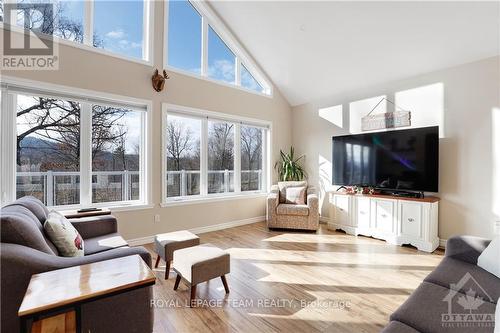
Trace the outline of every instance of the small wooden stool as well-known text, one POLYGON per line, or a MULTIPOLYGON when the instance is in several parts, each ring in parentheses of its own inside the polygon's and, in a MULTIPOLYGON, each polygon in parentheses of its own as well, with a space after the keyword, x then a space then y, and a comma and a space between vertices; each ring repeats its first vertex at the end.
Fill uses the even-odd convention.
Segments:
POLYGON ((230 255, 225 251, 210 244, 204 244, 196 246, 177 250, 173 253, 174 259, 173 268, 177 275, 174 287, 176 291, 182 278, 191 289, 190 306, 192 307, 195 297, 197 284, 208 281, 214 278, 220 277, 224 286, 226 294, 230 292, 225 275, 230 272, 230 255))
POLYGON ((186 230, 161 234, 156 235, 154 240, 155 250, 158 255, 157 260, 156 258, 155 268, 157 268, 161 257, 166 262, 165 279, 168 279, 169 275, 170 268, 171 262, 173 259, 173 254, 175 250, 183 249, 189 247, 199 245, 200 241, 198 236, 186 230))

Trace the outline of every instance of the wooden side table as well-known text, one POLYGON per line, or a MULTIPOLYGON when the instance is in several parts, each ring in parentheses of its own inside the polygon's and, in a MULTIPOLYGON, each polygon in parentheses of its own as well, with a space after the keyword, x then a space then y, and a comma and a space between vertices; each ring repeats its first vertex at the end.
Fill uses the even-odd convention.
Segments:
POLYGON ((76 332, 81 333, 81 305, 85 303, 150 286, 155 284, 155 275, 138 254, 94 263, 51 271, 33 275, 31 279, 18 313, 21 320, 21 332, 45 332, 44 327, 52 333, 57 326, 63 332, 76 332))

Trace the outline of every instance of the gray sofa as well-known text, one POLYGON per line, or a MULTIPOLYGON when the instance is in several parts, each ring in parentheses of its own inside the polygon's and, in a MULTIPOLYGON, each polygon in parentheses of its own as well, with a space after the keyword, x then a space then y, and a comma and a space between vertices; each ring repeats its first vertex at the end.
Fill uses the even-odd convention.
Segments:
POLYGON ((383 329, 382 333, 409 333, 424 332, 428 333, 447 332, 476 333, 487 332, 492 333, 494 329, 492 323, 487 320, 494 317, 496 305, 500 295, 500 279, 494 275, 477 266, 477 260, 482 251, 486 248, 490 241, 485 239, 469 236, 457 236, 449 239, 446 246, 445 257, 437 267, 426 277, 422 283, 414 292, 391 316, 389 325, 383 329), (470 318, 481 319, 475 323, 470 320, 470 318), (472 317, 459 315, 480 315, 472 317), (452 322, 455 317, 459 322, 452 322))
MULTIPOLYGON (((84 240, 85 256, 71 258, 58 256, 58 250, 45 235, 43 227, 48 211, 41 201, 32 197, 24 197, 5 207, 0 210, 0 227, 1 237, 0 242, 1 292, 1 332, 20 332, 20 323, 17 313, 30 279, 33 274, 137 254, 151 267, 151 258, 149 252, 141 247, 129 247, 117 232, 117 220, 111 215, 70 220, 84 240)), ((153 332, 153 309, 149 306, 152 295, 152 287, 147 287, 82 305, 82 331, 95 333, 124 332, 153 332)))

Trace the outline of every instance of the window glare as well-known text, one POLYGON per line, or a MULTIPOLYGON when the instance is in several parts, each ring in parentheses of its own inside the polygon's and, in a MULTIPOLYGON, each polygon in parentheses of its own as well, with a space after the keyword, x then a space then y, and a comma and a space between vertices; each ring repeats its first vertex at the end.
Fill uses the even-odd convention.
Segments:
POLYGON ((235 84, 235 61, 236 57, 213 29, 209 26, 208 37, 208 76, 217 80, 233 84, 235 84))
POLYGON ((187 0, 180 1, 169 1, 168 42, 168 64, 176 68, 199 74, 201 74, 201 17, 199 14, 187 0))

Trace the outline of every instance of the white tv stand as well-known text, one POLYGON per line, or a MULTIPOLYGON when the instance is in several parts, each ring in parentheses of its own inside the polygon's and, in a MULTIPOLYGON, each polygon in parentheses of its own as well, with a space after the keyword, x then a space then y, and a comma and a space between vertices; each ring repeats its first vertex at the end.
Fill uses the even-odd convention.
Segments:
POLYGON ((328 228, 332 230, 340 229, 351 235, 360 235, 371 236, 397 245, 410 244, 425 252, 432 252, 439 246, 438 229, 438 218, 439 198, 435 197, 415 198, 410 198, 385 195, 358 195, 332 191, 329 195, 330 211, 331 220, 328 224, 328 228))

